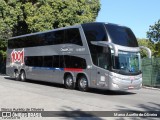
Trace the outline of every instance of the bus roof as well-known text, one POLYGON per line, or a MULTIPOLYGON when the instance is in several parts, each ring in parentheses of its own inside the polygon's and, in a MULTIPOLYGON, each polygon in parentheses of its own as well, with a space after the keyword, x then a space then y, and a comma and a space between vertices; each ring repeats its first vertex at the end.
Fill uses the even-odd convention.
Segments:
POLYGON ((111 23, 99 22, 93 22, 89 23, 86 23, 72 26, 63 27, 54 29, 41 32, 38 32, 27 34, 22 35, 9 38, 8 40, 14 39, 17 38, 25 37, 29 36, 34 35, 45 33, 54 31, 67 29, 70 28, 74 28, 82 26, 80 25, 89 24, 110 24, 123 27, 127 27, 125 26, 124 26, 116 24, 111 23))

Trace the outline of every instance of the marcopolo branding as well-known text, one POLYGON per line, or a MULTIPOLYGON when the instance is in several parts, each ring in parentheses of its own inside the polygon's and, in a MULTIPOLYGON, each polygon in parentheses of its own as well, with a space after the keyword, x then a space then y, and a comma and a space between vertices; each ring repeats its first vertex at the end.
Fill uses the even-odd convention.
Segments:
POLYGON ((13 63, 18 62, 22 64, 24 63, 24 49, 21 50, 23 51, 17 51, 14 49, 11 54, 11 62, 13 63))

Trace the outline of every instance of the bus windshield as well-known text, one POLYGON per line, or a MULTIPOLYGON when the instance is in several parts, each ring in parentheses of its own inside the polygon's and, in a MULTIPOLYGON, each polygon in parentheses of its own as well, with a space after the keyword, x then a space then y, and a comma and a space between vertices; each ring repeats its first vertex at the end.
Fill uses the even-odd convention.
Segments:
POLYGON ((140 53, 136 52, 129 52, 119 51, 118 56, 118 57, 113 58, 115 57, 111 57, 116 60, 112 60, 116 63, 113 63, 113 68, 115 71, 116 72, 123 74, 139 74, 141 72, 140 69, 140 53))
POLYGON ((120 45, 130 47, 138 47, 137 39, 136 38, 131 29, 126 27, 109 24, 107 24, 105 25, 107 30, 112 42, 118 45, 120 45))

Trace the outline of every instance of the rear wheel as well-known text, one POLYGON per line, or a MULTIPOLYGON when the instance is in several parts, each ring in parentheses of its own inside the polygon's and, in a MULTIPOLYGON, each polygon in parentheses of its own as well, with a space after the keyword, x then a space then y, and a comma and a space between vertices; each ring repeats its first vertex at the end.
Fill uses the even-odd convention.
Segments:
POLYGON ((84 92, 88 91, 89 87, 88 89, 88 81, 86 77, 84 76, 83 76, 79 78, 78 83, 78 87, 80 91, 84 91, 84 92))
POLYGON ((21 81, 25 82, 26 80, 26 76, 25 71, 21 71, 20 78, 21 81))
POLYGON ((18 71, 16 70, 14 73, 15 80, 19 81, 20 80, 20 76, 18 71))
POLYGON ((67 75, 65 78, 64 84, 67 89, 74 89, 75 86, 74 83, 73 77, 71 75, 67 75))

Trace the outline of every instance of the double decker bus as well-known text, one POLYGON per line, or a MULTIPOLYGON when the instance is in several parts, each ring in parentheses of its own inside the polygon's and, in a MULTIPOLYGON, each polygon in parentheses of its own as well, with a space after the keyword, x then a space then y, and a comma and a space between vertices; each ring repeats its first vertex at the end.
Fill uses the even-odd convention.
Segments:
POLYGON ((68 27, 60 28, 48 31, 18 36, 12 38, 8 40, 7 58, 6 67, 6 72, 9 76, 13 77, 17 80, 25 81, 29 79, 34 80, 50 82, 64 84, 67 89, 73 89, 77 88, 82 91, 86 91, 90 88, 106 89, 113 90, 119 90, 140 89, 142 85, 141 59, 140 54, 140 49, 145 49, 148 53, 148 57, 151 57, 151 51, 146 47, 142 46, 138 46, 137 40, 131 29, 127 27, 109 23, 95 22, 93 23, 87 23, 68 27))

